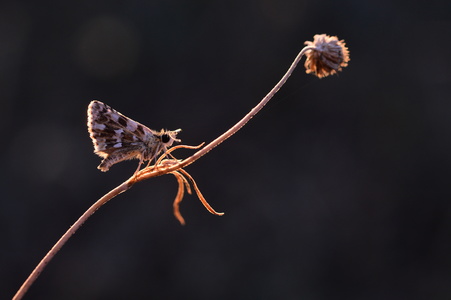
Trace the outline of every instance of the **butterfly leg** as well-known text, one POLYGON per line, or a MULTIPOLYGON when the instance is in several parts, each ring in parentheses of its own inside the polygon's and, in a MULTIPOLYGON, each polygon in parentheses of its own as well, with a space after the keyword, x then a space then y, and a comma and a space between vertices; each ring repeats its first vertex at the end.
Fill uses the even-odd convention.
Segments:
POLYGON ((138 173, 143 162, 143 159, 140 159, 140 161, 136 170, 134 173, 134 175, 135 177, 137 173, 138 173))

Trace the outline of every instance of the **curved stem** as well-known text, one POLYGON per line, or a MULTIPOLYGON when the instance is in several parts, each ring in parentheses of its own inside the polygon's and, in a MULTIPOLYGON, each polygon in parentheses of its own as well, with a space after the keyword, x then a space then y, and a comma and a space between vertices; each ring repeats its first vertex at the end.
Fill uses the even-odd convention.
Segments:
MULTIPOLYGON (((24 295, 45 267, 58 252, 72 235, 82 226, 85 221, 103 205, 116 196, 129 189, 135 183, 149 178, 158 176, 176 171, 191 164, 227 139, 239 130, 254 116, 260 111, 285 83, 292 73, 301 59, 305 52, 315 48, 312 46, 307 46, 302 49, 297 56, 287 71, 281 79, 261 101, 247 114, 237 123, 227 131, 191 156, 181 162, 177 162, 162 168, 158 168, 154 166, 151 168, 146 168, 136 173, 129 179, 105 195, 92 205, 65 233, 39 263, 22 285, 13 298, 13 300, 20 300, 24 295)), ((217 213, 203 202, 209 211, 220 215, 222 213, 217 213)), ((196 193, 201 194, 195 185, 196 193)))
POLYGON ((116 196, 125 191, 131 188, 134 183, 134 177, 132 177, 105 195, 92 205, 88 210, 84 212, 82 216, 69 228, 44 257, 35 268, 29 276, 22 285, 13 298, 13 300, 17 300, 21 299, 43 270, 46 266, 64 245, 69 239, 84 223, 88 218, 92 215, 103 205, 116 196))
MULTIPOLYGON (((315 48, 314 46, 306 46, 300 51, 287 71, 284 75, 280 80, 262 100, 247 114, 243 118, 227 131, 211 142, 203 148, 184 160, 177 164, 175 164, 164 169, 164 173, 167 173, 178 170, 187 166, 191 164, 204 155, 223 142, 234 134, 239 130, 263 108, 286 82, 291 75, 294 70, 304 54, 306 52, 315 48)), ((138 181, 146 179, 152 177, 159 175, 152 172, 139 177, 138 181)))
POLYGON ((227 139, 238 131, 265 106, 278 91, 286 82, 291 75, 294 70, 306 51, 316 48, 312 46, 307 46, 302 49, 296 57, 291 65, 287 71, 284 75, 280 80, 262 100, 247 114, 237 123, 232 127, 220 136, 211 142, 206 146, 188 158, 181 162, 181 168, 182 168, 192 163, 207 153, 227 139))

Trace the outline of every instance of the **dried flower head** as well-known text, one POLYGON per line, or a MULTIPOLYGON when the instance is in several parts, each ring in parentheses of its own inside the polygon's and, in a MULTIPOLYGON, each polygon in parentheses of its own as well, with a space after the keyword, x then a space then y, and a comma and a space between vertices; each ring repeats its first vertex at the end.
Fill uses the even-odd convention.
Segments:
POLYGON ((346 67, 350 59, 348 49, 345 45, 344 40, 340 40, 335 36, 329 36, 325 34, 318 34, 314 36, 314 41, 312 42, 308 41, 304 43, 308 46, 306 47, 313 47, 305 53, 306 57, 307 57, 304 65, 306 69, 306 73, 314 73, 317 77, 322 78, 336 73, 342 70, 342 67, 346 67))

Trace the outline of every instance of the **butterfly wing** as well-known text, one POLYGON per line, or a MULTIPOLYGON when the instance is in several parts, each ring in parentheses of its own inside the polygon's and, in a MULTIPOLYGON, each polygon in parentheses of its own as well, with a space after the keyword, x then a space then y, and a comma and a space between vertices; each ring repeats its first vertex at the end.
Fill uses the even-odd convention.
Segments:
POLYGON ((149 141, 155 140, 153 131, 141 124, 123 115, 104 103, 95 100, 90 103, 88 110, 88 128, 95 150, 94 152, 104 159, 99 167, 102 171, 106 171, 114 164, 121 161, 134 158, 144 159, 149 149, 149 141))

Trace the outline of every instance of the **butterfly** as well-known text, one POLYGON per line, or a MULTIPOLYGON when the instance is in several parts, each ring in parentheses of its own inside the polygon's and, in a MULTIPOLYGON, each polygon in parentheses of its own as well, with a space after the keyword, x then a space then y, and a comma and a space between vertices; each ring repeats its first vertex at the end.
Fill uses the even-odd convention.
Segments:
POLYGON ((89 105, 87 113, 88 117, 88 130, 94 146, 94 152, 104 159, 97 168, 104 172, 108 171, 112 165, 125 160, 136 159, 140 160, 137 170, 138 171, 144 161, 151 161, 156 158, 159 154, 166 151, 175 142, 181 142, 176 136, 182 129, 173 130, 173 131, 162 129, 158 131, 153 130, 127 117, 105 104, 94 99, 89 105))

